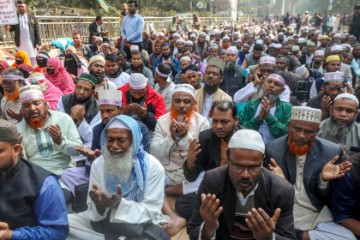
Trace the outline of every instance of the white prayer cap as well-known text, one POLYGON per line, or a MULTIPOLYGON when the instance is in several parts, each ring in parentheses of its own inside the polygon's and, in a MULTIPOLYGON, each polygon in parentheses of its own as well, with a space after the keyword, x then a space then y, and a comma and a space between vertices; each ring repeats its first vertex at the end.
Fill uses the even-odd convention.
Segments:
POLYGON ((207 34, 205 40, 208 41, 210 41, 210 38, 207 34))
POLYGON ((229 36, 225 35, 223 38, 223 40, 226 39, 230 39, 229 36))
POLYGON ((130 130, 130 128, 121 120, 116 118, 115 120, 111 122, 111 123, 107 129, 125 129, 130 130))
POLYGON ((234 54, 232 53, 238 54, 238 49, 234 46, 232 46, 230 47, 226 50, 227 55, 228 54, 234 54))
POLYGON ((302 79, 307 79, 309 76, 309 72, 305 65, 302 65, 295 70, 295 74, 299 76, 302 79))
POLYGON ((315 50, 314 56, 324 56, 325 55, 323 50, 317 50, 316 52, 315 50))
POLYGON ((272 79, 278 82, 280 82, 284 87, 286 84, 286 83, 283 77, 278 74, 273 74, 275 73, 271 74, 266 78, 271 79, 272 79))
POLYGON ((216 44, 211 44, 210 47, 210 49, 219 49, 219 46, 216 44))
POLYGON ((184 61, 188 61, 188 62, 192 63, 192 61, 190 57, 188 56, 183 56, 182 58, 181 56, 180 62, 184 60, 184 61))
POLYGON ((338 51, 343 51, 343 46, 341 45, 333 45, 331 48, 331 52, 338 51))
POLYGON ((278 36, 284 36, 284 32, 280 32, 279 31, 278 36))
POLYGON ((260 58, 259 63, 260 65, 265 64, 276 65, 276 59, 274 57, 268 56, 264 56, 260 58))
POLYGON ((130 51, 139 51, 139 46, 137 45, 131 45, 130 47, 130 51))
POLYGON ((102 44, 101 47, 101 48, 104 47, 110 47, 110 44, 106 42, 102 44))
POLYGON ((348 48, 349 48, 351 52, 352 48, 350 44, 344 43, 343 44, 342 43, 343 49, 348 48))
POLYGON ((340 81, 344 81, 345 77, 344 73, 339 71, 335 71, 337 72, 328 72, 324 74, 324 82, 340 81))
POLYGON ((276 49, 280 49, 282 46, 282 44, 276 43, 278 44, 274 44, 274 48, 276 49))
POLYGON ((306 43, 306 39, 304 38, 299 38, 298 41, 299 44, 305 44, 306 43))
POLYGON ((101 37, 96 37, 96 41, 103 41, 103 38, 101 37))
POLYGON ((196 34, 195 33, 191 33, 189 37, 190 38, 197 38, 196 34))
POLYGON ((334 37, 341 37, 342 36, 341 33, 336 33, 335 32, 334 37))
POLYGON ((232 136, 229 142, 228 146, 229 150, 231 148, 238 148, 243 149, 254 150, 259 152, 263 154, 265 153, 265 144, 259 132, 258 132, 254 130, 246 129, 243 129, 236 131, 232 136))
POLYGON ((237 35, 240 36, 240 32, 234 32, 233 35, 237 35))
POLYGON ((176 37, 180 38, 180 34, 176 32, 172 34, 172 37, 176 37))
POLYGON ((298 120, 310 122, 319 123, 321 122, 321 110, 305 106, 294 106, 293 105, 292 110, 291 120, 298 120))
POLYGON ((43 92, 41 91, 39 86, 35 85, 26 85, 28 86, 21 87, 20 90, 20 99, 21 103, 23 103, 30 100, 42 99, 43 101, 45 98, 43 92))
POLYGON ((200 36, 206 36, 208 35, 204 32, 200 32, 199 35, 200 36))
POLYGON ((99 89, 98 94, 99 102, 98 100, 99 105, 109 105, 122 106, 122 92, 118 90, 112 89, 109 89, 105 90, 100 90, 99 89))
POLYGON ((134 73, 130 75, 129 84, 130 88, 137 90, 144 89, 147 85, 148 80, 143 74, 139 73, 134 73))
POLYGON ((187 40, 186 42, 185 40, 185 45, 189 44, 187 45, 193 45, 193 42, 191 40, 187 40))
POLYGON ((166 35, 162 32, 160 32, 156 35, 164 37, 166 35))
POLYGON ((174 94, 178 92, 184 92, 189 94, 193 97, 195 97, 195 90, 193 86, 189 84, 179 84, 177 85, 176 85, 173 91, 173 95, 174 94))
POLYGON ((256 45, 263 45, 264 43, 262 39, 257 39, 255 42, 256 45))
POLYGON ((177 39, 176 43, 183 43, 184 45, 185 41, 183 39, 179 38, 180 39, 177 39))
POLYGON ((294 45, 293 47, 292 45, 291 51, 293 52, 300 51, 300 47, 298 45, 294 45))
POLYGON ((349 93, 342 93, 338 95, 337 96, 334 100, 335 103, 337 101, 335 100, 342 99, 350 99, 356 102, 357 107, 359 106, 359 102, 358 98, 354 95, 349 93))

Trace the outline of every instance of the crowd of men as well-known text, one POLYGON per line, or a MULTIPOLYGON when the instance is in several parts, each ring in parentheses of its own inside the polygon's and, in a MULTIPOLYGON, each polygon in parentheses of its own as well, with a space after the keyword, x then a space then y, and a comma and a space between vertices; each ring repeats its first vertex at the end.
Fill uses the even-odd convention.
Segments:
MULTIPOLYGON (((144 32, 144 19, 137 12, 138 2, 131 0, 122 6, 121 36, 113 45, 99 15, 89 27, 89 38, 85 42, 79 33, 73 33, 73 44, 67 48, 62 56, 51 57, 48 51, 36 51, 41 45, 38 22, 27 10, 25 1, 19 0, 17 4, 19 24, 7 27, 14 32, 17 49, 15 60, 0 60, 1 117, 0 122, 0 239, 120 239, 169 239, 186 227, 190 239, 296 239, 304 240, 360 239, 360 146, 359 104, 360 74, 360 39, 346 31, 332 32, 307 23, 297 30, 281 22, 245 23, 229 26, 223 23, 212 29, 205 25, 201 32, 176 25, 169 30, 144 32), (175 204, 171 204, 169 198, 176 198, 175 204)), ((355 6, 351 33, 359 27, 360 6, 355 6)))

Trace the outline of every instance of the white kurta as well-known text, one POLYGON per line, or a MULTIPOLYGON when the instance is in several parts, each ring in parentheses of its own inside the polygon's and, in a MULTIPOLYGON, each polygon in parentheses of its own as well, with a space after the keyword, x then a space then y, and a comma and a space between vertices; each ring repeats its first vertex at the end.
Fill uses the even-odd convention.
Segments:
POLYGON ((116 85, 116 89, 117 89, 123 86, 129 82, 130 76, 128 73, 124 72, 122 72, 118 77, 114 78, 112 78, 108 77, 109 81, 115 84, 116 85))
POLYGON ((26 13, 23 15, 19 14, 20 34, 20 45, 18 48, 18 50, 22 50, 26 52, 27 53, 29 58, 36 58, 36 51, 33 46, 33 42, 32 44, 29 28, 29 18, 27 13, 26 13))

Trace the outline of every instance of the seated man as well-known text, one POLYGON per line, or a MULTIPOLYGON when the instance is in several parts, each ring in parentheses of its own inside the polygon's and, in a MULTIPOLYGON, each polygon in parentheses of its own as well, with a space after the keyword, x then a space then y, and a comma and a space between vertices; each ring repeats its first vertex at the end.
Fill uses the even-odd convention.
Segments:
POLYGON ((156 127, 150 149, 151 154, 155 156, 163 165, 165 168, 167 176, 167 188, 166 192, 178 195, 183 195, 183 182, 185 179, 183 172, 183 165, 187 157, 187 151, 190 138, 191 139, 198 138, 200 132, 209 128, 209 124, 206 118, 195 111, 195 103, 194 98, 195 90, 190 84, 180 84, 175 87, 172 98, 172 103, 170 112, 159 118, 156 127))
POLYGON ((149 85, 153 88, 155 85, 154 81, 153 74, 152 70, 151 70, 145 66, 143 61, 142 54, 138 51, 132 51, 131 54, 131 63, 130 68, 125 72, 129 75, 131 75, 134 73, 139 73, 144 75, 148 80, 149 85))
POLYGON ((161 64, 158 64, 155 70, 155 77, 154 79, 156 83, 154 90, 161 94, 164 98, 164 99, 166 106, 166 112, 169 112, 171 106, 172 98, 172 94, 175 87, 175 85, 171 78, 171 67, 168 65, 163 63, 159 63, 161 64))
POLYGON ((221 167, 211 170, 206 173, 197 193, 196 207, 192 216, 189 221, 187 228, 191 240, 205 239, 296 239, 293 222, 293 211, 294 191, 291 185, 282 179, 276 176, 266 169, 262 167, 265 149, 265 145, 260 134, 253 130, 244 129, 236 132, 231 138, 228 146, 229 150, 229 163, 221 167))
POLYGON ((242 111, 239 118, 239 123, 245 127, 259 131, 262 135, 265 143, 267 143, 273 139, 286 135, 288 122, 291 116, 291 112, 292 104, 279 100, 279 95, 284 91, 285 81, 279 74, 271 74, 264 80, 264 96, 260 96, 260 98, 251 100, 247 102, 242 111))
POLYGON ((360 162, 360 153, 352 155, 349 160, 352 164, 350 171, 346 173, 344 177, 337 179, 333 182, 332 206, 332 212, 335 222, 350 230, 356 237, 356 239, 360 239, 360 225, 359 194, 360 178, 359 180, 360 162))
POLYGON ((350 154, 354 153, 350 151, 351 147, 356 147, 360 146, 360 124, 355 121, 358 114, 357 109, 359 105, 359 102, 356 96, 348 93, 342 93, 337 96, 334 100, 333 106, 330 107, 330 117, 322 121, 320 125, 320 129, 318 135, 320 137, 335 143, 340 144, 346 149, 346 153, 350 155, 350 154))
POLYGON ((72 119, 66 114, 61 112, 49 110, 44 99, 44 96, 38 86, 26 86, 21 89, 20 95, 21 103, 21 109, 25 118, 17 125, 18 130, 23 134, 22 142, 25 158, 29 161, 36 164, 57 175, 60 176, 65 169, 70 167, 71 157, 79 155, 76 146, 83 145, 75 125, 72 119))
POLYGON ((20 134, 14 124, 4 120, 0 120, 0 148, 2 153, 0 159, 0 238, 6 240, 34 239, 41 240, 46 240, 50 239, 59 240, 63 240, 67 239, 69 228, 64 197, 56 177, 49 172, 38 166, 27 161, 20 157, 22 148, 20 144, 20 134))
POLYGON ((105 70, 105 66, 106 62, 105 63, 105 58, 99 55, 95 55, 90 58, 89 63, 88 70, 90 75, 94 76, 97 80, 97 82, 95 87, 95 91, 111 89, 117 89, 116 84, 112 81, 109 80, 106 76, 105 70))
POLYGON ((94 76, 89 74, 83 73, 79 78, 76 84, 76 88, 74 93, 63 95, 59 100, 57 106, 58 111, 67 113, 73 120, 76 125, 81 138, 84 142, 84 146, 91 147, 92 140, 93 136, 93 128, 101 122, 98 104, 94 96, 95 87, 98 81, 94 76))
MULTIPOLYGON (((199 175, 203 175, 204 172, 223 165, 227 164, 228 162, 227 146, 232 135, 239 129, 236 105, 230 101, 219 101, 214 102, 210 112, 212 120, 212 128, 200 132, 199 138, 190 139, 187 158, 183 165, 184 175, 189 182, 199 181, 199 175)), ((196 193, 194 192, 180 197, 179 196, 176 202, 176 209, 180 216, 181 216, 188 220, 191 217, 196 200, 196 193)))
POLYGON ((321 110, 307 107, 293 107, 291 119, 289 123, 288 134, 272 141, 266 146, 267 154, 265 161, 265 166, 270 168, 273 172, 283 177, 293 185, 295 193, 294 215, 296 234, 297 238, 301 240, 314 239, 318 240, 327 239, 354 239, 353 233, 341 226, 334 223, 333 218, 329 210, 328 205, 331 197, 330 192, 330 180, 343 177, 346 172, 350 170, 351 163, 348 161, 335 165, 336 162, 342 162, 342 150, 340 146, 323 139, 316 137, 320 126, 321 110))
POLYGON ((129 74, 125 73, 120 67, 117 56, 113 54, 108 54, 105 58, 105 73, 107 78, 108 76, 109 81, 114 83, 116 85, 116 89, 117 89, 129 82, 129 74))
POLYGON ((147 126, 150 131, 154 131, 156 124, 158 118, 166 113, 166 107, 163 96, 152 89, 144 75, 140 73, 133 73, 130 77, 129 83, 125 85, 119 89, 122 93, 122 102, 124 107, 123 114, 128 115, 139 121, 143 123, 147 126))
POLYGON ((142 137, 139 126, 135 120, 127 116, 121 115, 112 119, 102 133, 101 139, 102 151, 103 155, 96 159, 93 164, 91 169, 87 212, 78 215, 70 214, 69 219, 71 228, 70 235, 73 239, 105 239, 116 239, 120 236, 151 239, 169 239, 166 233, 159 227, 151 223, 155 221, 161 213, 164 197, 165 172, 158 160, 144 151, 141 145, 141 141, 142 137))

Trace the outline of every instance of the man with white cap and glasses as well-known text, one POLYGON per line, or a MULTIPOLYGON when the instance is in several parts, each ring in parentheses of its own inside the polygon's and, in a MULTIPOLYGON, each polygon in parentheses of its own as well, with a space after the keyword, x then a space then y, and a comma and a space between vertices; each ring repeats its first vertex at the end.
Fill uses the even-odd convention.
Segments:
POLYGON ((123 114, 131 116, 137 120, 141 121, 147 126, 150 131, 154 131, 156 124, 158 118, 166 113, 166 107, 163 96, 157 92, 152 89, 148 83, 147 78, 143 75, 139 73, 134 73, 130 76, 129 83, 125 85, 119 89, 122 93, 122 102, 124 107, 123 114))
POLYGON ((170 66, 166 64, 161 63, 157 65, 155 72, 155 79, 154 77, 156 84, 154 90, 161 94, 164 98, 165 103, 166 107, 166 112, 169 112, 171 106, 172 98, 172 94, 175 87, 176 86, 172 80, 171 77, 172 74, 170 66))
POLYGON ((320 125, 320 129, 318 135, 320 137, 335 143, 340 144, 345 148, 347 154, 350 155, 352 154, 351 147, 356 147, 360 146, 360 125, 355 121, 358 114, 357 110, 359 105, 359 102, 356 96, 348 93, 343 93, 336 96, 334 100, 333 104, 330 108, 330 117, 322 121, 320 125))
POLYGON ((228 146, 229 162, 227 165, 211 170, 206 173, 197 193, 196 207, 187 227, 190 239, 265 239, 296 239, 293 222, 293 207, 294 191, 291 185, 262 167, 265 150, 265 145, 260 134, 253 130, 244 129, 236 132, 231 138, 228 146))
POLYGON ((316 137, 319 130, 321 119, 321 110, 312 108, 299 106, 300 107, 293 107, 291 119, 289 125, 288 135, 275 139, 266 145, 267 156, 265 161, 265 165, 276 174, 282 176, 292 184, 295 190, 294 216, 297 239, 355 239, 352 233, 334 222, 328 206, 330 198, 330 188, 331 180, 343 177, 346 172, 350 170, 351 163, 348 161, 343 161, 342 151, 341 146, 321 138, 316 137))
POLYGON ((239 123, 245 127, 258 131, 261 133, 265 143, 267 143, 273 139, 283 136, 287 133, 287 127, 291 114, 292 105, 290 103, 282 101, 279 98, 280 93, 284 91, 285 81, 279 74, 271 74, 264 80, 264 95, 257 99, 249 100, 244 107, 239 117, 239 123))

